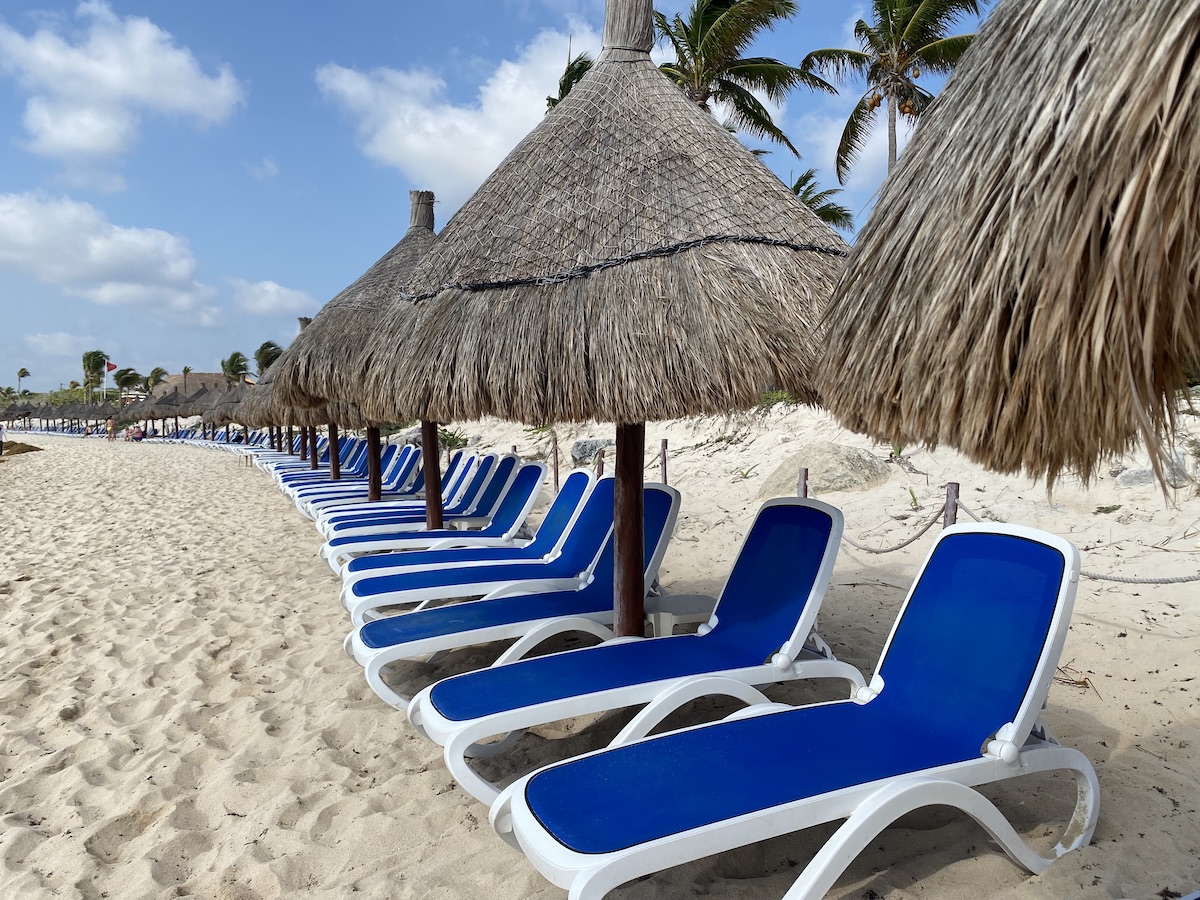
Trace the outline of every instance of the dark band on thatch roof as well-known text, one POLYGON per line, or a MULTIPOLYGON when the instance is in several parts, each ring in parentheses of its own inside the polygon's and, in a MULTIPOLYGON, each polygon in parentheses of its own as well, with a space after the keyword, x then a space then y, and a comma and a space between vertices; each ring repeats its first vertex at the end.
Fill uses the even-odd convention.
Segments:
POLYGON ((1139 434, 1157 449, 1158 436, 1173 431, 1175 397, 1200 354, 1200 4, 1165 0, 1003 0, 991 15, 889 179, 859 239, 829 314, 828 351, 820 378, 826 403, 845 425, 884 441, 952 445, 992 469, 1052 477, 1071 469, 1090 480, 1104 457, 1129 451, 1139 434))
POLYGON ((411 195, 410 227, 402 239, 362 275, 325 305, 276 362, 278 403, 288 406, 316 406, 331 400, 353 403, 361 390, 364 373, 372 361, 361 352, 375 329, 379 310, 394 303, 394 298, 405 286, 414 268, 434 242, 434 195, 427 191, 412 191, 411 195))
POLYGON ((819 349, 818 321, 842 267, 847 245, 710 115, 692 103, 650 62, 650 3, 610 4, 604 51, 590 72, 511 154, 447 225, 412 277, 407 297, 427 297, 414 310, 395 303, 382 314, 367 349, 372 361, 361 406, 366 414, 390 421, 415 417, 448 422, 491 414, 532 423, 589 419, 634 422, 751 407, 766 387, 786 381, 806 400, 816 399, 808 380, 819 349))

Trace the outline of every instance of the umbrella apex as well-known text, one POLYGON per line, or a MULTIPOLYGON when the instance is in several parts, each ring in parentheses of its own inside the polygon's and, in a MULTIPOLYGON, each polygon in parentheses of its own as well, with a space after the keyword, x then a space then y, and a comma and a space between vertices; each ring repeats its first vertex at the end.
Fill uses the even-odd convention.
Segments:
POLYGON ((430 191, 415 190, 410 192, 411 209, 410 214, 410 228, 422 228, 434 231, 434 193, 430 191))
POLYGON ((653 47, 654 41, 652 10, 652 0, 607 0, 603 44, 604 51, 617 50, 633 51, 648 54, 653 47))

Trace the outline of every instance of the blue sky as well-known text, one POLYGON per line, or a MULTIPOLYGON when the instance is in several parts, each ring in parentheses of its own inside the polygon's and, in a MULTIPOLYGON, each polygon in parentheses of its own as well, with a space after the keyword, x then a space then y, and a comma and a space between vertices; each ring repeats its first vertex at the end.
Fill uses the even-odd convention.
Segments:
MULTIPOLYGON (((33 373, 21 386, 40 392, 78 378, 82 352, 102 348, 118 366, 214 371, 233 349, 249 354, 266 339, 286 345, 296 333, 296 315, 311 315, 394 244, 407 228, 409 190, 435 190, 439 228, 539 119, 566 61, 568 49, 598 51, 603 0, 467 0, 429 5, 410 0, 358 0, 336 4, 306 0, 206 0, 202 4, 120 0, 55 3, 6 0, 0 10, 0 385, 15 385, 19 366, 33 373)), ((824 186, 835 186, 832 152, 856 93, 849 87, 838 98, 795 93, 775 117, 805 157, 801 163, 779 148, 764 160, 785 180, 812 166, 824 186)), ((754 51, 796 63, 812 48, 853 45, 851 25, 869 9, 865 2, 802 1, 799 15, 759 42, 754 51)), ((884 134, 880 128, 840 197, 861 222, 885 171, 884 134)), ((685 7, 685 0, 659 0, 657 7, 668 14, 685 7)))

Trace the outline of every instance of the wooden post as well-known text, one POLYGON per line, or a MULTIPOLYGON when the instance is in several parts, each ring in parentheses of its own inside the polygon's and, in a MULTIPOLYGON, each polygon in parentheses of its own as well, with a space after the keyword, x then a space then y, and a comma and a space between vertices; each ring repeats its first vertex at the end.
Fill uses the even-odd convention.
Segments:
POLYGON ((423 420, 421 424, 422 436, 422 458, 424 463, 427 530, 443 529, 442 491, 439 452, 439 444, 437 423, 423 420))
POLYGON ((306 461, 308 457, 308 443, 307 426, 301 426, 300 431, 300 442, 299 455, 300 461, 306 461))
POLYGON ((956 524, 957 516, 957 505, 960 493, 960 484, 956 482, 948 482, 946 486, 946 501, 943 524, 945 528, 956 524))
POLYGON ((330 479, 334 481, 340 480, 340 458, 339 460, 340 446, 339 431, 336 423, 331 421, 328 425, 329 446, 330 460, 330 479))
POLYGON ((518 453, 518 449, 517 445, 512 445, 512 452, 515 456, 518 453))
POLYGON ((315 426, 309 426, 309 444, 310 470, 317 470, 319 465, 318 441, 317 434, 317 430, 315 426))
POLYGON ((602 448, 598 451, 596 465, 597 477, 602 477, 604 473, 605 461, 605 450, 602 448))
POLYGON ((799 470, 797 488, 797 496, 801 498, 807 498, 809 495, 809 471, 807 467, 801 467, 799 470))
POLYGON ((366 431, 367 439, 368 491, 368 502, 381 501, 382 489, 381 450, 381 436, 380 429, 375 426, 369 426, 366 431))
POLYGON ((552 430, 550 439, 551 443, 552 470, 553 476, 553 485, 555 493, 558 493, 560 485, 559 471, 560 455, 558 440, 556 432, 552 430))
POLYGON ((660 457, 661 477, 660 479, 662 484, 668 484, 667 454, 668 448, 668 443, 667 439, 661 439, 661 446, 660 457))
POLYGON ((644 494, 643 489, 645 424, 618 424, 614 464, 615 630, 617 636, 642 636, 644 632, 645 568, 644 547, 644 494))
POLYGON ((286 431, 287 444, 286 451, 289 456, 294 455, 295 451, 294 438, 294 431, 293 426, 289 424, 286 431))

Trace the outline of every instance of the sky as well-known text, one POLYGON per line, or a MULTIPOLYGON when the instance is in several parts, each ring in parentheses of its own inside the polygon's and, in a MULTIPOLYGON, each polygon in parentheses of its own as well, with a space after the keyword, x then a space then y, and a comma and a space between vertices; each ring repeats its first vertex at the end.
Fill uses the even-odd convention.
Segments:
MULTIPOLYGON (((249 356, 267 339, 286 346, 298 331, 297 316, 312 315, 398 241, 408 228, 409 190, 434 190, 439 229, 539 119, 571 52, 599 53, 603 0, 469 0, 430 4, 409 0, 358 0, 335 4, 313 0, 206 0, 202 3, 163 3, 156 0, 4 0, 0 5, 0 385, 15 385, 19 367, 32 372, 20 387, 45 392, 79 379, 82 352, 101 348, 119 368, 220 371, 220 360, 237 349, 249 356)), ((863 86, 848 85, 837 97, 796 91, 774 115, 804 159, 776 146, 763 161, 787 183, 811 166, 823 187, 836 187, 833 156, 842 127, 863 86)), ((867 2, 801 0, 799 14, 759 41, 752 51, 796 64, 813 48, 855 46, 852 23, 869 12, 867 2)), ((838 198, 861 225, 886 171, 886 135, 880 126, 838 198)), ((656 7, 669 15, 686 7, 686 0, 658 0, 656 7)))

